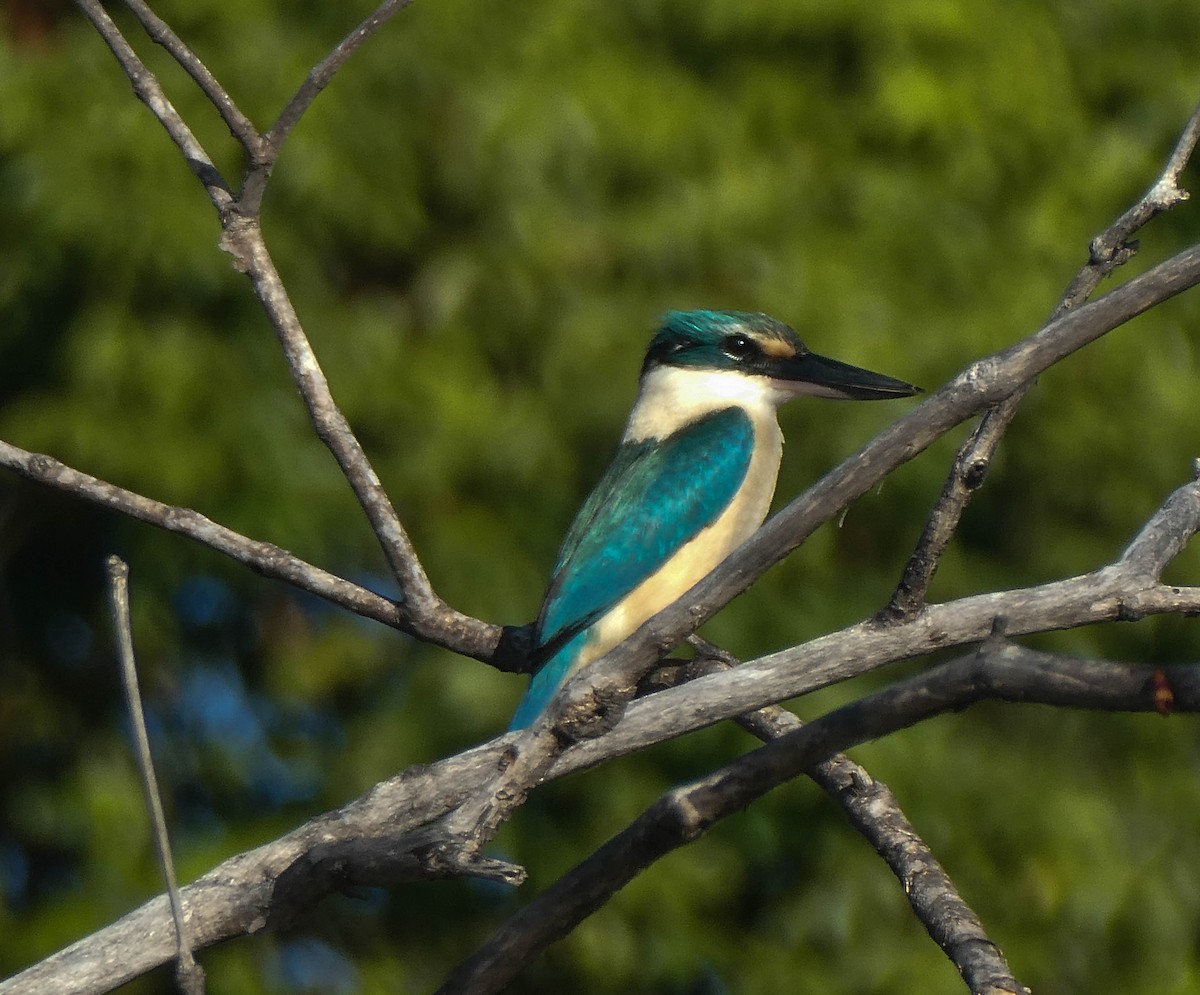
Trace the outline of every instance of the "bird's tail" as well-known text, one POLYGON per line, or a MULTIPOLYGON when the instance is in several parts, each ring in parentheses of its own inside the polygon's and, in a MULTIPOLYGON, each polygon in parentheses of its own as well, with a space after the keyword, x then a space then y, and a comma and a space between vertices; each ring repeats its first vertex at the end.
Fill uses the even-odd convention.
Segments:
POLYGON ((575 664, 583 647, 588 641, 591 635, 589 630, 585 630, 568 641, 534 671, 528 688, 519 703, 509 726, 509 731, 526 728, 536 719, 575 670, 575 664))

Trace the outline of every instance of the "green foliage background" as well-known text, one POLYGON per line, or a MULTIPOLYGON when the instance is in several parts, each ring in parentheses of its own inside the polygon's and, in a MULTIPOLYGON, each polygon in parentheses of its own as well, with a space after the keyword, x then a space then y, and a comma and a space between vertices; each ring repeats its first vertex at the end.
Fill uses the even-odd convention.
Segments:
MULTIPOLYGON (((440 592, 462 610, 506 624, 532 619, 561 533, 614 447, 655 317, 672 306, 760 309, 790 321, 816 349, 935 388, 973 358, 1022 337, 1048 315, 1096 233, 1152 181, 1200 91, 1200 6, 1180 0, 1037 3, 720 0, 531 1, 495 9, 456 0, 420 0, 356 55, 298 127, 274 175, 265 210, 267 236, 336 393, 393 497, 440 592)), ((522 682, 328 609, 186 542, 0 476, 0 975, 8 974, 115 918, 159 890, 121 710, 101 585, 102 556, 116 549, 132 563, 136 636, 182 872, 188 879, 402 769, 473 744, 502 730, 522 682)), ((293 550, 303 557, 386 589, 379 553, 332 461, 311 432, 264 317, 216 244, 218 229, 204 196, 95 33, 65 3, 9 0, 0 45, 0 437, 293 550)), ((1037 708, 979 707, 854 751, 892 787, 1025 981, 1039 992, 1200 993, 1200 753, 1194 719, 1084 715, 1037 708)), ((900 887, 814 788, 795 783, 651 870, 522 976, 513 991, 952 993, 962 982, 909 914, 900 887)), ((1060 577, 1107 561, 1190 468, 1196 449, 1199 298, 1194 293, 1137 321, 1046 375, 1027 402, 935 585, 937 599, 1060 577)), ((541 790, 497 842, 532 874, 517 896, 459 881, 329 901, 292 933, 244 939, 203 955, 214 992, 427 991, 508 913, 618 829, 661 791, 749 747, 740 732, 719 728, 541 790)), ((896 474, 715 620, 707 634, 746 657, 856 621, 884 602, 944 475, 952 439, 896 474)), ((166 0, 157 6, 263 128, 309 68, 371 5, 166 0)), ((778 493, 786 500, 907 407, 800 402, 783 415, 789 445, 778 493)), ((1154 620, 1067 634, 1040 644, 1137 660, 1197 660, 1196 622, 1154 620)), ((162 54, 138 36, 136 44, 231 177, 240 167, 223 127, 162 54)), ((1198 239, 1200 212, 1188 204, 1147 231, 1135 270, 1198 239)), ((797 704, 804 716, 862 690, 865 684, 797 704)), ((1196 584, 1200 555, 1191 550, 1172 573, 1196 584)), ((165 971, 129 990, 169 991, 165 971)))

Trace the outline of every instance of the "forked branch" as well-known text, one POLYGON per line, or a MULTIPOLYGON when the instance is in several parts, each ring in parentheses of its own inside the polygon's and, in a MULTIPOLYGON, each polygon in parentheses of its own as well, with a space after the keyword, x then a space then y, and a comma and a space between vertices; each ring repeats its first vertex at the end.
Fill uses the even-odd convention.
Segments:
MULTIPOLYGON (((881 622, 896 622, 914 616, 924 604, 931 581, 973 495, 983 483, 999 445, 1033 381, 1029 380, 987 412, 956 454, 942 490, 888 605, 877 616, 881 622)), ((1137 248, 1131 237, 1150 220, 1189 198, 1178 182, 1200 139, 1200 104, 1187 123, 1160 176, 1139 201, 1090 242, 1088 260, 1071 283, 1051 316, 1052 321, 1086 302, 1102 280, 1132 256, 1137 248)))
MULTIPOLYGON (((1161 687, 1169 687, 1174 712, 1200 711, 1200 668, 1189 666, 1159 668, 1057 656, 991 640, 979 649, 773 738, 767 745, 733 761, 692 784, 669 791, 626 828, 517 913, 445 982, 438 995, 483 995, 499 991, 544 947, 567 933, 649 865, 707 832, 717 821, 738 812, 770 790, 808 771, 836 751, 901 730, 937 715, 989 699, 1124 711, 1161 711, 1161 687)), ((936 923, 934 936, 974 992, 1025 992, 976 920, 951 888, 943 893, 935 882, 925 882, 929 890, 920 899, 930 905, 928 922, 936 923)))
POLYGON ((378 27, 412 0, 388 0, 350 34, 311 73, 284 110, 272 131, 262 139, 216 78, 182 40, 141 0, 128 0, 130 8, 153 40, 164 46, 218 110, 247 156, 249 166, 242 190, 236 196, 206 150, 172 106, 156 77, 143 63, 98 0, 76 0, 80 8, 105 40, 139 96, 161 123, 209 194, 223 228, 222 245, 247 276, 281 343, 294 382, 308 410, 315 432, 330 450, 360 503, 403 594, 396 607, 406 626, 436 642, 455 642, 465 637, 477 647, 496 642, 494 630, 451 608, 435 594, 410 540, 373 467, 333 398, 332 392, 267 249, 258 220, 265 185, 287 135, 340 66, 378 27))

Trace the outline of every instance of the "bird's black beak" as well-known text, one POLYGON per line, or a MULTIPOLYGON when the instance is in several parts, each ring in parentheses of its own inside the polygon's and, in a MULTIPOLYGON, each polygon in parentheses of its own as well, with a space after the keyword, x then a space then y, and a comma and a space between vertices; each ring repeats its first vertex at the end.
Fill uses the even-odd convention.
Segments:
POLYGON ((903 381, 811 353, 804 354, 774 362, 770 374, 782 387, 800 395, 859 400, 883 399, 910 396, 922 392, 922 388, 903 381))

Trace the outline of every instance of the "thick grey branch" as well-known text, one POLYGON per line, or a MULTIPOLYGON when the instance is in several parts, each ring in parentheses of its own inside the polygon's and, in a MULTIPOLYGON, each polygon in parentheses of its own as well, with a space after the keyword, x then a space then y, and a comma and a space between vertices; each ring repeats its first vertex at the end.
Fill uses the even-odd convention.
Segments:
MULTIPOLYGON (((514 734, 433 765, 409 769, 339 811, 320 816, 277 841, 228 860, 183 890, 197 948, 283 922, 341 883, 363 880, 353 861, 368 861, 376 880, 401 881, 461 872, 463 864, 447 860, 444 819, 504 782, 509 765, 515 761, 514 734)), ((909 681, 872 698, 873 704, 856 714, 852 705, 791 733, 748 757, 771 751, 768 762, 746 759, 689 789, 682 797, 715 813, 730 805, 728 789, 744 781, 760 793, 838 750, 983 697, 1135 711, 1162 710, 1161 682, 1170 689, 1175 711, 1196 710, 1200 669, 1126 667, 1083 661, 1017 680, 989 673, 985 682, 973 671, 967 684, 958 688, 943 669, 930 699, 909 681), (716 804, 705 800, 705 792, 717 792, 716 804)), ((29 995, 49 990, 103 992, 172 958, 175 939, 165 898, 159 898, 0 985, 0 995, 29 995)), ((561 755, 546 776, 554 778, 642 745, 619 734, 641 708, 655 708, 669 691, 634 705, 613 735, 561 755)), ((843 656, 861 644, 861 634, 853 629, 818 641, 827 645, 843 638, 843 656)), ((1173 589, 1190 611, 1200 611, 1200 589, 1173 589)), ((680 691, 735 677, 755 664, 698 680, 680 691)), ((1169 610, 1154 592, 1132 595, 1129 602, 1169 610)), ((1052 596, 1047 587, 1008 593, 1038 603, 1052 596)), ((875 632, 894 641, 919 623, 875 632)), ((1005 646, 1004 661, 1029 652, 1005 646)), ((1093 616, 1084 606, 1076 605, 1081 623, 1093 616)), ((483 872, 493 877, 503 870, 484 865, 483 872)), ((893 659, 908 654, 905 646, 897 645, 893 659)))
MULTIPOLYGON (((529 740, 540 749, 548 737, 525 732, 432 767, 410 771, 338 813, 319 818, 279 842, 222 865, 184 893, 190 901, 218 881, 225 887, 215 899, 221 915, 196 933, 198 946, 262 927, 272 906, 274 881, 286 882, 280 906, 290 909, 311 903, 337 882, 326 873, 308 874, 307 867, 339 867, 346 880, 356 880, 351 863, 376 839, 382 851, 371 868, 393 867, 393 877, 433 876, 472 867, 447 855, 462 843, 458 827, 475 825, 481 799, 494 798, 514 782, 511 767, 523 762, 531 767, 514 780, 524 785, 550 755, 548 779, 661 739, 663 727, 675 734, 713 721, 717 714, 741 714, 769 700, 778 700, 841 677, 932 649, 988 637, 998 616, 1007 618, 1009 633, 1029 632, 1163 611, 1200 612, 1200 589, 1164 587, 1155 580, 1159 545, 1145 538, 1158 533, 1194 531, 1200 512, 1200 484, 1192 482, 1174 492, 1117 564, 1068 581, 930 607, 909 624, 884 629, 868 622, 809 644, 635 703, 619 726, 603 740, 591 740, 555 757, 553 748, 521 758, 529 740), (237 868, 250 860, 251 884, 247 885, 237 868), (767 693, 754 687, 758 682, 773 689, 767 693)), ((746 779, 759 793, 836 750, 982 696, 1134 710, 1162 709, 1155 668, 1115 668, 1083 661, 1055 680, 1023 684, 973 680, 958 690, 944 676, 932 698, 906 684, 882 693, 898 704, 900 719, 874 704, 851 723, 855 705, 783 737, 778 743, 807 744, 766 754, 770 761, 755 760, 746 779)), ((94 959, 129 935, 126 920, 133 919, 139 936, 166 911, 153 903, 59 955, 65 965, 83 958, 83 970, 97 971, 94 959)), ((1194 709, 1191 671, 1165 674, 1177 710, 1194 709)), ((21 975, 0 992, 29 992, 21 975)), ((706 780, 696 791, 719 790, 719 782, 706 780)), ((166 947, 155 964, 171 956, 166 947)), ((1008 660, 1019 650, 1004 648, 1008 660)), ((51 970, 43 963, 30 971, 51 970)))
MULTIPOLYGON (((987 937, 981 922, 957 892, 953 882, 905 816, 891 791, 844 754, 837 754, 807 768, 804 772, 826 791, 897 876, 916 915, 975 991, 1023 993, 996 946, 987 937)), ((632 874, 612 874, 598 854, 578 866, 504 924, 478 951, 456 968, 439 991, 446 995, 497 991, 550 942, 565 935, 632 878, 632 874), (592 901, 574 901, 579 894, 590 894, 592 901)), ((780 706, 769 706, 738 718, 738 723, 766 743, 801 728, 801 720, 780 706)), ((676 824, 674 819, 667 826, 632 826, 606 847, 610 860, 625 857, 632 848, 669 835, 676 824)), ((684 669, 690 679, 704 673, 722 672, 738 664, 732 657, 702 640, 693 640, 700 656, 684 669)), ((649 812, 676 813, 665 798, 649 812)), ((688 838, 677 838, 677 846, 688 838)))
MULTIPOLYGON (((227 860, 182 890, 196 950, 220 941, 282 924, 342 883, 357 883, 355 868, 344 867, 340 878, 330 872, 326 855, 338 841, 346 845, 348 854, 375 870, 374 884, 437 877, 447 873, 434 854, 437 837, 428 828, 497 772, 505 754, 501 745, 489 744, 433 765, 414 767, 381 784, 344 808, 318 817, 277 840, 227 860)), ((68 947, 0 985, 2 995, 43 995, 47 992, 102 993, 143 974, 175 956, 175 934, 166 896, 159 896, 110 925, 68 947)))
MULTIPOLYGON (((1174 711, 1200 711, 1200 670, 1190 666, 1158 669, 1060 657, 993 642, 978 651, 921 674, 778 736, 763 747, 733 761, 702 779, 664 795, 625 829, 513 916, 476 954, 462 964, 440 989, 441 995, 479 995, 500 991, 532 956, 596 910, 645 867, 703 834, 721 819, 738 812, 764 793, 807 771, 834 752, 985 699, 1047 703, 1126 711, 1160 710, 1154 675, 1159 673, 1172 690, 1174 711)), ((1024 993, 983 931, 954 921, 954 912, 943 921, 946 934, 936 936, 974 991, 1024 993)), ((945 896, 932 893, 925 898, 934 905, 953 894, 945 896)))

